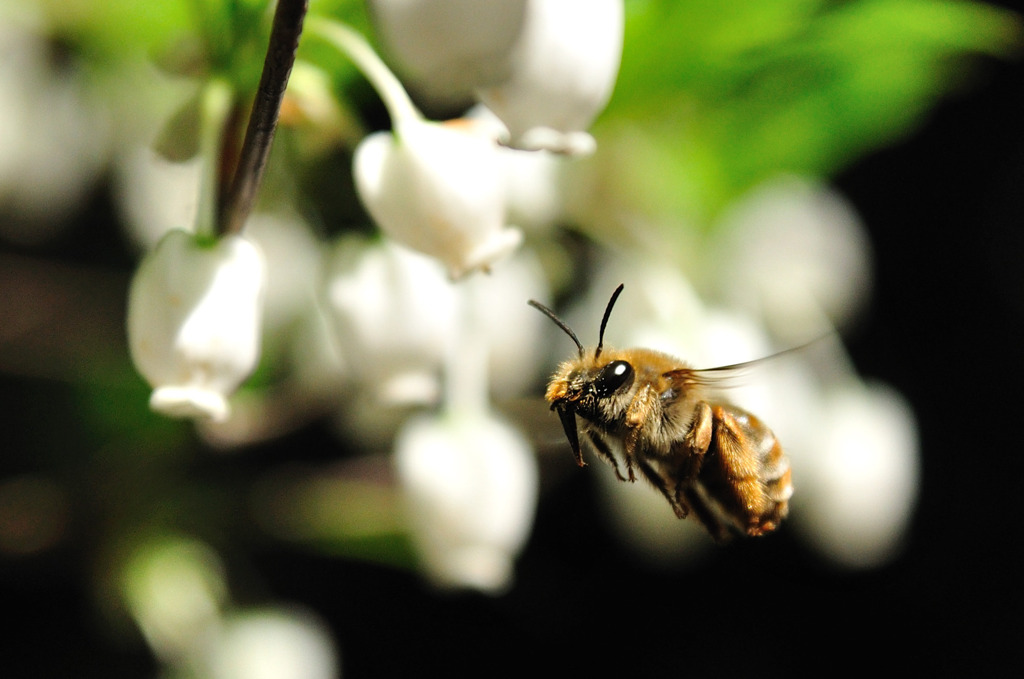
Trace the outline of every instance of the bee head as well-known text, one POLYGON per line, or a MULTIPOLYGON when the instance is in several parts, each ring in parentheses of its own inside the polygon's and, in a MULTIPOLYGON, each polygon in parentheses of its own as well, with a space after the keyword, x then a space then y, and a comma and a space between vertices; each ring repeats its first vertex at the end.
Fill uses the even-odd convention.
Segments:
POLYGON ((546 315, 574 341, 578 350, 578 358, 565 362, 549 385, 546 396, 552 410, 557 412, 578 462, 582 466, 576 419, 577 414, 592 421, 597 418, 600 405, 604 400, 632 384, 634 376, 633 366, 625 360, 600 361, 603 348, 603 339, 611 311, 624 286, 620 284, 613 293, 606 307, 599 329, 599 341, 592 357, 587 356, 585 348, 571 328, 550 309, 537 301, 531 299, 528 303, 546 315))

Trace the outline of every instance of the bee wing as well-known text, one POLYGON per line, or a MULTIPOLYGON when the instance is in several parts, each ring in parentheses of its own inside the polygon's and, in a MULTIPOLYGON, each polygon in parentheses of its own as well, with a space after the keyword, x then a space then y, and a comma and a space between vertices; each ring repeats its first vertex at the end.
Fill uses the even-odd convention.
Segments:
POLYGON ((706 369, 681 368, 666 372, 664 376, 672 381, 680 391, 685 392, 688 388, 699 387, 722 389, 738 386, 746 382, 745 377, 755 365, 760 363, 765 359, 758 359, 753 361, 706 369))
POLYGON ((683 368, 666 372, 665 376, 683 386, 687 385, 723 389, 738 386, 748 382, 747 377, 750 373, 766 363, 803 350, 830 335, 825 335, 810 342, 753 360, 727 365, 703 369, 683 368))

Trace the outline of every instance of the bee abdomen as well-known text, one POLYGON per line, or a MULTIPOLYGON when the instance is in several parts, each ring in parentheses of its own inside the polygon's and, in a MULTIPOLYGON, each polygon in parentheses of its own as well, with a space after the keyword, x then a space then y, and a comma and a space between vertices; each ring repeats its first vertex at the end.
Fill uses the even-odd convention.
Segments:
POLYGON ((715 423, 713 440, 708 452, 709 457, 701 471, 701 481, 709 494, 739 529, 749 535, 760 535, 773 531, 788 512, 788 501, 793 493, 789 463, 773 432, 754 416, 738 408, 718 405, 712 409, 715 423))

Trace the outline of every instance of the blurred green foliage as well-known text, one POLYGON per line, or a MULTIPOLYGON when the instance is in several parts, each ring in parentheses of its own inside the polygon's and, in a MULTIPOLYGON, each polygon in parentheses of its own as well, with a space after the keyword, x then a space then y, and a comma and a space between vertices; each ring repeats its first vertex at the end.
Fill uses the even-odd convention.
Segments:
POLYGON ((674 168, 671 180, 655 183, 645 202, 686 215, 705 225, 732 199, 771 175, 787 172, 816 176, 827 176, 864 154, 893 141, 913 128, 941 96, 961 85, 968 70, 966 56, 1016 56, 1021 44, 1021 24, 1015 15, 982 3, 947 0, 861 0, 857 1, 791 0, 721 2, 713 0, 627 0, 627 29, 621 70, 614 97, 602 121, 613 126, 641 125, 659 140, 655 165, 674 168))

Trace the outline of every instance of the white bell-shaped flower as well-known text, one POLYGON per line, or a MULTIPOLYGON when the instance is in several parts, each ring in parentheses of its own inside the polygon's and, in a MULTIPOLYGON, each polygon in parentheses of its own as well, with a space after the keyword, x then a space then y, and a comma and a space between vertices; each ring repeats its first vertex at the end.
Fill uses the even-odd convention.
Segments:
POLYGON ((396 464, 407 498, 413 538, 430 577, 442 586, 475 588, 485 592, 499 593, 510 585, 514 559, 526 541, 532 524, 538 490, 538 470, 532 450, 519 432, 483 411, 455 410, 439 417, 424 416, 410 420, 399 433, 396 443, 396 464))
POLYGON ((851 567, 874 567, 889 561, 900 549, 916 504, 920 479, 919 445, 913 412, 902 395, 885 385, 858 382, 828 390, 823 401, 823 413, 818 423, 819 445, 799 460, 801 479, 800 493, 794 496, 794 519, 811 541, 833 560, 851 567))
POLYGON ((44 13, 30 3, 4 3, 0 8, 0 203, 4 210, 4 219, 0 220, 0 234, 4 239, 31 246, 45 242, 74 221, 68 217, 92 189, 109 155, 113 133, 108 116, 99 101, 90 95, 82 69, 74 67, 73 60, 62 60, 51 54, 46 31, 39 31, 29 17, 44 13), (27 6, 27 13, 23 17, 19 5, 27 6), (15 6, 13 13, 5 11, 15 6))
POLYGON ((347 373, 369 393, 373 410, 384 404, 433 404, 439 400, 441 364, 457 331, 455 292, 438 263, 387 241, 369 241, 351 235, 340 240, 329 253, 325 270, 324 307, 347 373))
POLYGON ((509 130, 511 146, 531 150, 544 149, 571 154, 587 154, 594 150, 595 142, 586 130, 609 101, 619 69, 623 44, 624 12, 622 0, 530 0, 527 6, 519 38, 508 55, 508 77, 501 82, 478 89, 478 98, 501 119, 509 130))
POLYGON ((260 356, 260 329, 265 280, 265 266, 261 251, 243 237, 231 234, 213 242, 183 230, 170 231, 143 260, 132 282, 128 298, 127 327, 129 346, 136 367, 154 389, 149 404, 155 411, 178 417, 208 417, 222 421, 229 413, 227 398, 254 369, 260 356))
POLYGON ((760 185, 730 208, 718 232, 716 274, 718 284, 733 302, 763 316, 774 328, 786 332, 792 341, 801 341, 823 331, 823 314, 831 324, 840 327, 849 322, 863 306, 871 286, 871 252, 866 232, 856 211, 841 194, 817 182, 797 177, 781 177, 760 185))
POLYGON ((520 230, 505 225, 505 175, 496 141, 467 120, 440 124, 417 119, 400 122, 394 134, 381 132, 370 135, 361 142, 355 153, 354 166, 356 186, 363 203, 380 228, 399 243, 441 260, 454 280, 476 270, 486 270, 494 263, 514 251, 523 238, 520 230))
POLYGON ((448 105, 471 101, 476 88, 498 82, 508 76, 508 55, 519 39, 529 0, 369 0, 368 4, 378 37, 403 78, 422 100, 448 105))

